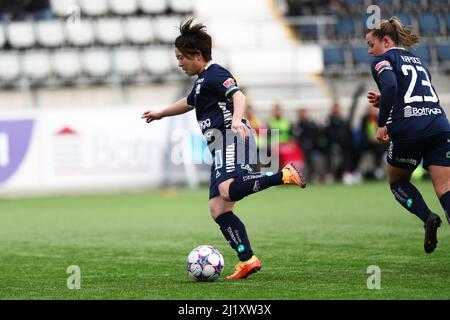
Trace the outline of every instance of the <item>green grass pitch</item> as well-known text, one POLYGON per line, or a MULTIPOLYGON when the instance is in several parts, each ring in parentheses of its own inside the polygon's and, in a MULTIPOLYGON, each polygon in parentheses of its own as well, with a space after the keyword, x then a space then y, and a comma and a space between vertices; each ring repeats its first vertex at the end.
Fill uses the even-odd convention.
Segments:
POLYGON ((194 191, 180 190, 171 195, 156 191, 125 194, 74 196, 0 200, 0 299, 450 299, 450 230, 430 182, 417 184, 430 207, 441 216, 443 222, 438 235, 439 243, 435 252, 429 255, 423 252, 423 227, 418 219, 405 211, 391 196, 387 183, 376 183, 350 187, 341 185, 312 185, 304 190, 291 187, 276 187, 248 197, 237 204, 234 212, 245 222, 254 251, 263 263, 262 271, 242 281, 228 281, 224 277, 231 273, 237 260, 234 252, 225 241, 209 213, 206 188, 194 191), (186 274, 185 260, 190 250, 201 244, 215 245, 222 253, 225 260, 225 272, 215 283, 195 283, 186 274), (71 265, 78 265, 81 271, 81 290, 69 290, 66 285, 67 277, 66 268, 71 265), (367 284, 369 265, 377 265, 381 271, 381 290, 368 290, 367 284))

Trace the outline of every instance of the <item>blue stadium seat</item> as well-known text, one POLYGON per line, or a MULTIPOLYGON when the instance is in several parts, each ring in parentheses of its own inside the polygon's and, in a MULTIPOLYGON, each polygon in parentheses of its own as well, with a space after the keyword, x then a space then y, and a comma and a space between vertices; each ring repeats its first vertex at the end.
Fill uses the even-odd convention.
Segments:
POLYGON ((437 14, 430 12, 419 13, 417 20, 418 18, 419 30, 420 34, 426 36, 431 35, 435 35, 440 34, 441 31, 440 24, 439 16, 437 14))
POLYGON ((329 46, 331 47, 327 47, 323 48, 323 54, 324 60, 325 72, 331 72, 335 71, 339 72, 344 70, 346 62, 345 63, 345 58, 343 49, 341 47, 333 46, 329 46))
POLYGON ((447 35, 450 35, 450 12, 447 12, 445 15, 445 22, 447 35))
POLYGON ((420 44, 422 45, 418 45, 415 49, 410 49, 410 52, 420 58, 426 65, 430 65, 432 60, 431 54, 430 47, 425 44, 420 44))
POLYGON ((450 62, 450 43, 442 43, 444 44, 440 44, 436 45, 436 49, 438 61, 441 62, 450 62))
POLYGON ((430 10, 438 11, 447 10, 448 10, 449 5, 449 1, 447 0, 428 0, 428 5, 430 10))
POLYGON ((403 24, 404 25, 408 26, 412 26, 412 16, 408 14, 400 12, 395 12, 390 16, 385 19, 389 19, 391 16, 395 16, 398 17, 403 24))
POLYGON ((351 38, 355 37, 355 26, 354 22, 352 18, 348 16, 342 16, 337 18, 337 22, 334 29, 336 38, 340 39, 343 38, 351 38))
POLYGON ((367 66, 367 70, 368 69, 373 59, 373 57, 372 56, 368 54, 368 50, 367 45, 356 45, 358 46, 353 46, 351 49, 352 54, 353 64, 356 65, 362 64, 367 66))

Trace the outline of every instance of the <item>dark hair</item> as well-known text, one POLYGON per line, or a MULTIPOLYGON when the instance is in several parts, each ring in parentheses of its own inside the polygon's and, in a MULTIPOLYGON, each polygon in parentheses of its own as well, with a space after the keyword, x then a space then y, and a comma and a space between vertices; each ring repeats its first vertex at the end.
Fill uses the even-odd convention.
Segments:
POLYGON ((203 57, 208 63, 212 58, 211 53, 212 41, 211 37, 205 32, 206 26, 200 23, 193 24, 193 18, 181 24, 179 28, 180 30, 180 35, 176 38, 175 43, 175 47, 183 53, 183 55, 192 56, 200 51, 203 57))
POLYGON ((388 20, 383 20, 373 28, 369 29, 367 33, 372 33, 373 36, 381 40, 386 36, 390 36, 393 41, 396 45, 403 46, 407 48, 412 47, 417 44, 420 40, 419 36, 413 33, 411 29, 404 25, 402 23, 395 15, 388 20))

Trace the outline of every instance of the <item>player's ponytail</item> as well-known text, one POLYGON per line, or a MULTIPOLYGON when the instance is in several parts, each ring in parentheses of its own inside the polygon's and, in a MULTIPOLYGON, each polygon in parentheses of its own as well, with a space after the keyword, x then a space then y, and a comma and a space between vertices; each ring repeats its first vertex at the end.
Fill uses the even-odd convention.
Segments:
POLYGON ((180 34, 175 41, 175 47, 179 49, 184 55, 189 56, 193 56, 199 51, 201 52, 205 61, 211 61, 211 53, 212 41, 211 37, 205 32, 206 26, 200 23, 194 23, 194 19, 192 18, 181 24, 179 28, 180 34))
POLYGON ((415 45, 420 42, 420 37, 412 32, 411 28, 404 25, 402 23, 395 15, 388 20, 382 20, 379 25, 374 28, 369 30, 373 36, 381 40, 386 36, 389 36, 397 46, 401 46, 407 48, 413 47, 415 45))

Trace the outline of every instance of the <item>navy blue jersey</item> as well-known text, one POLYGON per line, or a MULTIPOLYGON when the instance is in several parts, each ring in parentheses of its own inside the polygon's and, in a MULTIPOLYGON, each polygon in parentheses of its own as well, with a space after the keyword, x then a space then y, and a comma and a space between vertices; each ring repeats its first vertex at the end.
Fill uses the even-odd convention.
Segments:
MULTIPOLYGON (((386 119, 380 121, 386 124, 391 139, 395 141, 416 141, 436 134, 442 132, 450 132, 450 125, 442 108, 440 105, 438 96, 434 88, 431 83, 431 77, 430 73, 421 60, 403 48, 392 48, 382 55, 375 58, 371 66, 372 75, 378 86, 381 92, 382 83, 380 83, 380 78, 383 72, 393 72, 397 82, 397 95, 390 110, 387 110, 386 119)), ((381 111, 380 109, 380 117, 382 117, 381 111)))
POLYGON ((191 92, 187 98, 188 104, 195 108, 197 120, 201 129, 203 134, 209 129, 217 129, 223 131, 231 128, 232 118, 234 110, 231 98, 239 90, 236 81, 228 70, 214 63, 207 66, 203 72, 199 75, 191 92))

